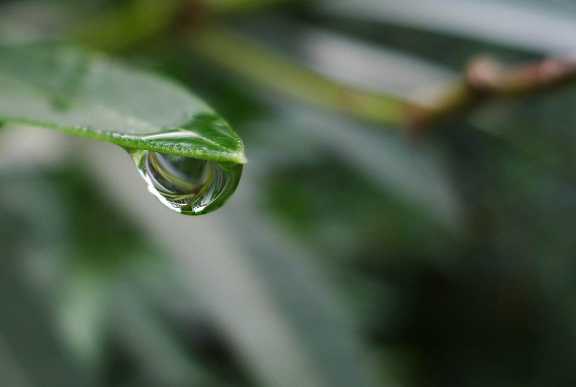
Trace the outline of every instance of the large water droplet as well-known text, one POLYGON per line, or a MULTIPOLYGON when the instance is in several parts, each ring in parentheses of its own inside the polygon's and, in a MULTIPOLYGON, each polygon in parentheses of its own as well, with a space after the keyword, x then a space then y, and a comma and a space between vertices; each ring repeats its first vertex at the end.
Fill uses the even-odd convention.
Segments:
POLYGON ((209 213, 221 207, 234 192, 239 182, 242 172, 242 165, 203 160, 142 150, 134 150, 128 149, 141 175, 147 183, 150 192, 169 208, 183 214, 192 215, 197 215, 209 213))

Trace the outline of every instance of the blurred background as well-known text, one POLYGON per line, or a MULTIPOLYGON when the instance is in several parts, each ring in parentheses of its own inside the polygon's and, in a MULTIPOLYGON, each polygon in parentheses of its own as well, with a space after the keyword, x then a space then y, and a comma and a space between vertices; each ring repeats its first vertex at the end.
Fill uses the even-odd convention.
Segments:
POLYGON ((148 194, 127 154, 121 148, 39 129, 4 127, 0 136, 0 387, 169 387, 198 386, 342 387, 347 386, 422 387, 517 387, 572 386, 576 383, 576 262, 574 258, 576 219, 576 84, 533 96, 497 101, 431 129, 416 142, 401 125, 382 124, 333 94, 343 89, 389 95, 426 105, 457 81, 472 58, 488 54, 509 64, 576 55, 576 3, 567 0, 46 0, 0 1, 0 43, 76 40, 132 64, 180 81, 224 115, 245 141, 249 162, 237 194, 217 213, 195 218, 173 214, 148 194))

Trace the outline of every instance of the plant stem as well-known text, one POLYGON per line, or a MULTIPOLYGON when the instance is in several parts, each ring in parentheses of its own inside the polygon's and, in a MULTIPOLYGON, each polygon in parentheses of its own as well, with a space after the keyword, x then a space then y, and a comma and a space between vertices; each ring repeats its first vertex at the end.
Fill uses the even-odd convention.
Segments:
POLYGON ((434 105, 425 109, 419 108, 414 108, 411 116, 411 126, 418 130, 464 115, 490 101, 505 98, 516 98, 546 92, 552 89, 566 85, 576 80, 576 59, 548 59, 511 68, 507 68, 490 58, 482 57, 471 62, 462 81, 447 91, 443 98, 434 105))
POLYGON ((263 8, 290 3, 296 3, 296 0, 202 0, 201 5, 210 11, 210 12, 218 14, 223 13, 232 13, 240 11, 246 11, 263 8))
POLYGON ((545 92, 576 80, 576 59, 548 59, 524 65, 508 68, 489 58, 480 58, 471 62, 462 80, 448 89, 442 98, 430 106, 424 107, 391 95, 374 93, 344 85, 298 65, 247 38, 243 37, 219 27, 209 27, 191 37, 190 42, 194 50, 201 55, 255 83, 306 102, 343 112, 367 121, 400 127, 405 127, 416 132, 465 115, 490 101, 505 98, 516 98, 545 92))
MULTIPOLYGON (((189 41, 193 49, 199 54, 255 83, 306 102, 345 113, 364 120, 381 124, 404 127, 417 131, 465 115, 487 102, 497 99, 519 97, 544 92, 576 80, 576 59, 549 59, 508 69, 491 59, 481 58, 472 62, 462 80, 447 90, 443 97, 431 106, 424 107, 392 95, 376 93, 352 87, 327 78, 311 70, 298 65, 247 38, 217 26, 203 25, 201 30, 195 29, 189 41)), ((186 0, 133 0, 128 6, 93 20, 76 35, 76 40, 89 46, 107 50, 119 50, 154 36, 171 25, 186 0)), ((274 5, 298 0, 193 0, 212 13, 217 14, 274 5)))
POLYGON ((190 38, 190 44, 195 52, 257 84, 263 85, 277 92, 283 93, 309 103, 347 113, 362 119, 378 123, 398 126, 406 124, 408 105, 405 101, 393 96, 373 93, 353 88, 326 78, 308 69, 301 67, 285 58, 255 43, 248 38, 239 36, 222 28, 214 27, 208 27, 204 30, 196 33, 190 38))

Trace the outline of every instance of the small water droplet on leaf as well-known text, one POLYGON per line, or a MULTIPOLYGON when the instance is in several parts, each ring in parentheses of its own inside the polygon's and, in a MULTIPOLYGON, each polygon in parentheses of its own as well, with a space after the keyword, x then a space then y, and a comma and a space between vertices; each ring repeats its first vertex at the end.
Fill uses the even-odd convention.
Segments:
POLYGON ((227 163, 153 152, 154 151, 128 149, 141 175, 147 183, 150 192, 169 208, 186 215, 199 215, 209 213, 221 207, 235 191, 239 182, 242 172, 242 165, 231 163, 227 163))

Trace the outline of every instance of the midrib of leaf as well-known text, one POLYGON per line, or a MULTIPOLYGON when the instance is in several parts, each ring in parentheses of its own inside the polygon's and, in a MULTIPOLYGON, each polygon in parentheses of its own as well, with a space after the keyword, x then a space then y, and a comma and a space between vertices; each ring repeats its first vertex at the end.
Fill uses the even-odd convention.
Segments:
MULTIPOLYGON (((56 130, 66 134, 108 142, 127 148, 148 150, 167 154, 171 154, 216 161, 231 162, 241 164, 246 163, 246 159, 241 151, 231 152, 227 150, 217 151, 210 149, 203 149, 199 146, 192 152, 185 146, 176 143, 172 144, 165 144, 157 142, 150 142, 144 137, 123 134, 107 131, 101 131, 96 129, 77 127, 68 127, 22 118, 8 118, 5 122, 16 124, 26 125, 56 130)), ((223 146, 217 145, 220 148, 225 149, 223 146)), ((2 117, 0 117, 0 122, 2 122, 2 117)), ((199 138, 205 138, 200 135, 199 138)), ((211 141, 209 143, 217 144, 211 141)))

